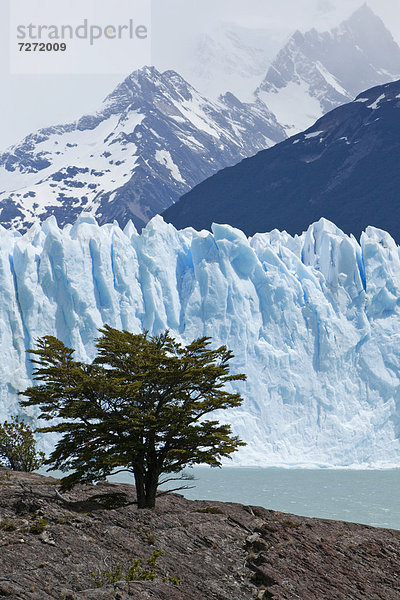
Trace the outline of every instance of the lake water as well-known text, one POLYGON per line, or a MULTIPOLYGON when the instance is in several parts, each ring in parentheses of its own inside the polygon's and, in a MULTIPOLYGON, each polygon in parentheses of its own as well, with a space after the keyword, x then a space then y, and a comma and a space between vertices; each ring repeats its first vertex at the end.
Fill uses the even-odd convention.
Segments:
MULTIPOLYGON (((196 485, 194 489, 178 492, 190 499, 204 499, 237 502, 244 504, 257 505, 270 509, 305 516, 351 521, 381 527, 400 529, 400 470, 341 470, 319 469, 314 470, 300 469, 291 469, 231 468, 213 469, 205 467, 198 467, 186 471, 193 474, 197 480, 187 485, 196 485)), ((119 475, 115 479, 132 482, 124 476, 119 475)))

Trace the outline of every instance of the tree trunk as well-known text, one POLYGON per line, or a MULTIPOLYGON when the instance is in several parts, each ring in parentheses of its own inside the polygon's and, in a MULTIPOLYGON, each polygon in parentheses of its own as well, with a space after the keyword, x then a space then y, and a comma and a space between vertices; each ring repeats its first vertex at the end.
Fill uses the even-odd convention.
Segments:
POLYGON ((136 488, 137 498, 137 502, 138 508, 146 508, 146 498, 145 485, 143 473, 138 470, 134 470, 134 475, 136 488))
POLYGON ((148 469, 143 475, 143 471, 136 470, 134 471, 135 485, 136 485, 137 501, 138 508, 155 508, 156 497, 158 486, 159 475, 156 469, 148 469))
POLYGON ((156 470, 152 470, 146 474, 146 479, 145 488, 146 498, 145 502, 146 504, 146 508, 154 508, 155 506, 157 489, 158 487, 158 478, 159 480, 158 474, 156 470))

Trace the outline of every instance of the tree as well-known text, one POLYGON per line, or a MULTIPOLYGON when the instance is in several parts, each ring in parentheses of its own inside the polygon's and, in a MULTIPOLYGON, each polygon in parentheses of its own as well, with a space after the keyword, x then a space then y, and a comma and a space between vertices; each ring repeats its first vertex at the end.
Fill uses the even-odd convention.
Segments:
POLYGON ((31 472, 39 468, 43 464, 45 457, 45 453, 36 451, 36 442, 32 428, 17 417, 12 417, 11 422, 5 421, 0 427, 0 466, 11 468, 12 470, 19 471, 31 472))
POLYGON ((146 332, 137 335, 105 326, 96 342, 98 354, 92 363, 88 364, 73 360, 73 350, 54 337, 46 336, 38 340, 38 349, 28 351, 33 355, 34 377, 39 384, 22 392, 28 399, 21 402, 22 406, 40 406, 42 419, 57 421, 39 431, 63 434, 46 463, 69 474, 61 480, 64 490, 80 482, 91 482, 103 479, 113 472, 127 471, 133 474, 136 486, 138 507, 154 508, 159 485, 177 477, 184 467, 202 463, 221 467, 221 457, 228 457, 244 443, 231 433, 231 426, 204 418, 217 409, 225 409, 239 406, 242 401, 240 394, 225 391, 225 383, 246 379, 244 374, 229 375, 229 362, 234 356, 225 346, 215 349, 210 349, 211 339, 203 336, 184 347, 167 332, 157 336, 151 336, 146 332))

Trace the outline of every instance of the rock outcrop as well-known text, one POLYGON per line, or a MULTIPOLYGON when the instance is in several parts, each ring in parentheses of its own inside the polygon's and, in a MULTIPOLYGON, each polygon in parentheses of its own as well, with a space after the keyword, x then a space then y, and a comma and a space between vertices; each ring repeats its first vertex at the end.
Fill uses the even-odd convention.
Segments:
POLYGON ((155 510, 137 510, 135 503, 135 487, 124 484, 101 483, 95 486, 81 486, 62 496, 57 491, 57 480, 38 475, 10 472, 3 469, 0 474, 0 597, 18 600, 129 600, 249 600, 253 598, 283 600, 397 600, 400 594, 399 577, 400 532, 334 521, 306 518, 238 504, 187 500, 177 494, 160 497, 155 510), (136 559, 142 560, 134 573, 136 559), (124 580, 130 572, 132 581, 124 580))

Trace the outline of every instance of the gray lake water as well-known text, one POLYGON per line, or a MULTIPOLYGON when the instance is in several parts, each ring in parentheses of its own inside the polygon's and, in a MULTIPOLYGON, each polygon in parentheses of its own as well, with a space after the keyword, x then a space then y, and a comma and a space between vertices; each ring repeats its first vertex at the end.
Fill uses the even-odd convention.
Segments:
MULTIPOLYGON (((186 471, 194 475, 196 481, 187 484, 197 486, 193 489, 180 492, 190 499, 202 499, 237 502, 244 504, 257 505, 270 509, 299 515, 356 522, 380 527, 400 529, 400 470, 337 470, 323 469, 309 470, 305 469, 241 468, 231 468, 213 469, 205 467, 198 467, 186 471)), ((130 478, 120 475, 114 479, 131 482, 130 478)))

